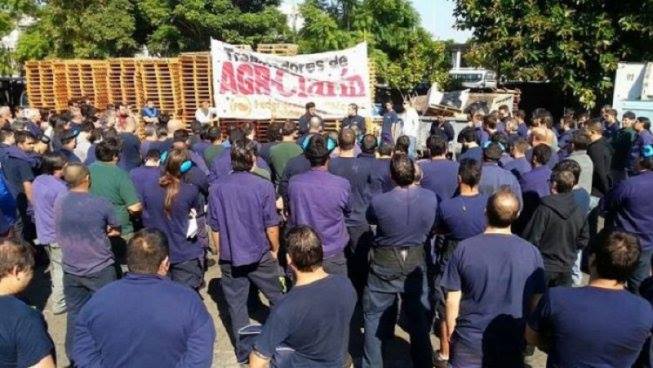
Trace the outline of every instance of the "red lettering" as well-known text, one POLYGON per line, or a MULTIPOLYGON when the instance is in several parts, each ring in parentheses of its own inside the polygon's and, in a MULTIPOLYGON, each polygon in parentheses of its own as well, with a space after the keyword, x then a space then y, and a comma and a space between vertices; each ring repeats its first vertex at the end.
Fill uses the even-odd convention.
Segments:
POLYGON ((276 91, 282 96, 285 97, 289 97, 293 96, 296 92, 294 88, 288 91, 287 92, 284 88, 284 76, 285 72, 281 69, 277 69, 276 71, 276 75, 271 80, 271 85, 275 87, 276 91))
POLYGON ((252 66, 249 64, 240 64, 237 68, 237 75, 238 89, 240 93, 245 95, 249 95, 253 94, 254 90, 254 82, 252 66))
POLYGON ((308 94, 313 95, 325 97, 336 97, 335 88, 335 83, 328 81, 315 81, 310 84, 308 88, 308 94))
POLYGON ((258 65, 254 64, 254 84, 255 94, 270 95, 270 69, 266 66, 258 65))
POLYGON ((234 94, 238 93, 236 82, 234 74, 233 66, 231 62, 224 62, 222 69, 220 85, 220 94, 224 94, 227 92, 234 94))

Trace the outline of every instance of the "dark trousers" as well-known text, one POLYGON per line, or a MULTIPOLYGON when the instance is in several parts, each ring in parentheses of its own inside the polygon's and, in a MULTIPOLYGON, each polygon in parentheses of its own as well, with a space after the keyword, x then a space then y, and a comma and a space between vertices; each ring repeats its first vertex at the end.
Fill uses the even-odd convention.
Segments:
POLYGON ((170 265, 169 275, 171 280, 178 282, 191 288, 197 290, 202 286, 204 279, 204 274, 205 268, 203 259, 195 259, 170 265))
POLYGON ((111 265, 93 274, 85 276, 79 276, 64 272, 63 279, 64 296, 68 313, 67 318, 65 346, 67 356, 71 359, 74 341, 75 325, 76 318, 81 309, 97 290, 117 279, 115 266, 111 265))
POLYGON ((363 368, 370 368, 383 367, 382 346, 384 339, 388 338, 387 331, 393 329, 396 322, 396 310, 393 306, 398 295, 402 300, 402 308, 405 312, 407 329, 410 336, 411 345, 410 349, 413 367, 432 367, 432 348, 429 337, 430 327, 428 322, 429 314, 428 290, 426 276, 426 267, 424 259, 424 247, 417 246, 410 250, 416 253, 412 260, 397 258, 398 267, 394 267, 387 262, 380 262, 375 254, 372 258, 369 276, 363 297, 364 324, 365 330, 364 343, 363 368))
POLYGON ((643 280, 650 276, 651 270, 651 263, 653 255, 653 249, 648 249, 641 252, 638 260, 637 267, 628 279, 627 282, 627 286, 628 290, 635 294, 639 295, 639 287, 643 280))
POLYGON ((348 273, 347 266, 347 260, 343 252, 342 252, 323 260, 323 267, 325 271, 330 274, 339 275, 347 277, 348 273))
POLYGON ((373 234, 369 225, 355 226, 347 227, 348 232, 350 237, 350 241, 347 250, 347 263, 348 275, 360 297, 361 296, 365 286, 369 269, 369 261, 368 257, 373 238, 373 234))
POLYGON ((270 303, 271 307, 283 296, 280 279, 283 275, 279 265, 268 251, 259 262, 253 264, 241 266, 234 266, 229 262, 220 261, 220 267, 222 275, 221 286, 227 303, 231 324, 232 335, 236 344, 236 354, 238 362, 243 363, 248 361, 249 349, 239 342, 239 330, 244 327, 250 324, 247 302, 249 294, 250 283, 254 283, 258 289, 262 291, 270 303))
POLYGON ((548 287, 554 287, 561 286, 568 287, 572 286, 572 276, 571 271, 560 272, 558 271, 545 271, 546 278, 548 287))

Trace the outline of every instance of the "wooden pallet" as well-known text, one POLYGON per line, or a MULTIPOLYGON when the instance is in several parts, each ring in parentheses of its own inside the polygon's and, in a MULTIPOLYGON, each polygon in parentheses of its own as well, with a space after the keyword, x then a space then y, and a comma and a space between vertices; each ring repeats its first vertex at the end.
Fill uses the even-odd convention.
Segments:
POLYGON ((136 84, 136 97, 138 106, 143 107, 148 99, 153 99, 156 107, 174 117, 178 117, 182 110, 181 99, 180 76, 180 64, 178 58, 171 58, 167 59, 137 59, 138 78, 140 82, 136 84))
POLYGON ((115 58, 107 60, 108 66, 106 78, 107 82, 108 99, 109 103, 124 103, 134 108, 138 108, 137 101, 137 95, 136 91, 138 82, 137 75, 137 65, 135 59, 131 58, 115 58))
POLYGON ((182 120, 188 124, 194 119, 195 112, 200 106, 202 101, 208 101, 212 104, 213 98, 211 57, 209 52, 199 52, 197 53, 184 53, 179 56, 180 72, 180 83, 182 114, 182 120))
POLYGON ((298 44, 259 44, 257 47, 257 52, 285 56, 293 56, 298 54, 298 44))
POLYGON ((43 61, 30 61, 25 64, 25 72, 27 84, 27 92, 30 103, 31 106, 40 108, 51 109, 56 109, 55 98, 55 92, 54 88, 55 84, 55 76, 53 64, 52 60, 45 60, 43 61))

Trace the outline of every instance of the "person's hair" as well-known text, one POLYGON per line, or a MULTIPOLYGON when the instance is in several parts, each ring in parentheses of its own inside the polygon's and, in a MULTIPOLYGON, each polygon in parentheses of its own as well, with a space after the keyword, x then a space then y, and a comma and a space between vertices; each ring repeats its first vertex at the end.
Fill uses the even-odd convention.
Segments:
POLYGON ((466 127, 459 133, 460 141, 459 143, 466 143, 477 142, 477 135, 475 129, 471 127, 466 127))
POLYGON ((553 136, 550 131, 546 128, 540 127, 535 127, 531 129, 531 138, 535 141, 546 143, 547 145, 551 145, 553 140, 553 136))
POLYGON ((20 272, 33 269, 34 265, 34 255, 32 249, 27 245, 20 242, 14 242, 7 240, 2 240, 0 243, 0 280, 11 274, 16 269, 20 272))
POLYGON ((16 145, 17 144, 22 144, 30 140, 36 141, 36 137, 30 132, 26 131, 18 131, 14 133, 16 145))
POLYGON ((4 129, 0 129, 0 141, 4 141, 10 137, 14 136, 14 131, 10 129, 6 129, 2 128, 4 129))
POLYGON ((519 138, 512 144, 515 150, 521 153, 525 153, 527 152, 529 148, 529 144, 528 143, 525 139, 521 138, 519 138))
POLYGON ((460 161, 458 172, 461 182, 472 187, 476 187, 480 183, 482 171, 482 166, 479 162, 474 159, 466 158, 460 161))
POLYGON ((603 123, 599 121, 593 121, 587 125, 587 130, 594 133, 601 134, 603 131, 604 130, 603 123))
POLYGON ((605 279, 614 280, 624 284, 637 267, 641 251, 640 245, 634 236, 624 232, 615 231, 611 233, 607 233, 603 235, 598 243, 594 248, 594 263, 598 276, 605 279))
POLYGON ((400 187, 404 187, 412 184, 415 180, 416 171, 415 166, 413 162, 407 155, 403 154, 396 154, 392 158, 390 162, 390 171, 392 180, 400 187))
POLYGON ((486 210, 486 214, 489 227, 490 226, 498 228, 507 228, 518 218, 520 205, 517 197, 510 189, 502 188, 491 196, 488 200, 486 210))
POLYGON ((96 129, 94 124, 90 121, 85 121, 81 126, 80 131, 89 133, 96 129))
POLYGON ((291 121, 286 121, 283 125, 281 129, 281 132, 283 136, 289 136, 293 135, 296 131, 297 130, 297 126, 295 122, 291 121))
POLYGON ((493 115, 486 115, 483 119, 483 125, 486 129, 495 130, 497 127, 497 118, 493 115))
POLYGON ((158 139, 169 136, 168 135, 168 132, 167 127, 160 125, 161 126, 157 127, 156 134, 158 139))
POLYGON ((374 154, 378 144, 377 139, 374 135, 370 134, 367 134, 363 136, 361 143, 361 152, 368 154, 374 154))
POLYGON ((646 130, 650 130, 651 125, 650 121, 647 117, 639 116, 640 117, 637 117, 636 122, 639 123, 643 124, 643 128, 646 130))
POLYGON ((580 178, 581 170, 580 164, 574 160, 566 159, 559 162, 554 166, 553 171, 567 171, 572 173, 574 177, 574 185, 578 184, 580 178))
POLYGON ((118 139, 112 137, 110 138, 106 138, 97 144, 95 148, 95 152, 97 160, 104 162, 109 162, 120 155, 121 145, 118 139))
POLYGON ((354 148, 356 139, 356 134, 352 129, 344 128, 339 132, 338 137, 338 146, 343 150, 350 150, 354 148))
POLYGON ((244 132, 241 128, 234 127, 229 130, 229 138, 228 138, 231 145, 235 144, 235 142, 245 139, 246 136, 244 132))
POLYGON ((305 104, 305 109, 308 110, 311 108, 314 108, 316 106, 314 102, 309 102, 305 104))
POLYGON ((509 105, 503 104, 499 106, 498 110, 505 110, 509 111, 510 110, 508 106, 509 105))
POLYGON ((201 132, 203 131, 203 127, 201 123, 198 121, 194 119, 188 124, 188 126, 191 132, 195 135, 200 135, 201 137, 201 132))
POLYGON ((237 142, 232 146, 231 152, 231 156, 232 166, 234 172, 247 172, 251 170, 254 165, 255 161, 256 149, 256 143, 248 139, 244 139, 237 142))
POLYGON ((616 118, 617 116, 617 110, 615 109, 609 108, 611 109, 606 109, 605 114, 609 115, 616 118))
POLYGON ((271 142, 277 142, 281 140, 282 138, 282 130, 285 124, 285 122, 281 121, 272 121, 268 126, 267 135, 268 141, 271 142))
POLYGON ((636 118, 636 117, 635 113, 631 111, 627 111, 622 115, 622 119, 626 118, 631 120, 635 120, 636 118))
POLYGON ((306 149, 304 153, 306 157, 309 161, 312 167, 320 166, 324 165, 327 161, 329 157, 330 152, 327 146, 327 142, 325 137, 319 134, 314 134, 309 137, 308 147, 306 149))
POLYGON ((211 126, 208 130, 206 134, 208 140, 212 142, 215 142, 221 138, 221 132, 220 128, 213 126, 211 126))
POLYGON ((190 137, 189 132, 185 129, 178 129, 173 132, 173 142, 177 142, 186 143, 190 137))
POLYGON ((65 165, 63 175, 64 181, 72 188, 79 186, 90 174, 88 169, 84 164, 72 162, 65 165))
POLYGON ((312 272, 322 266, 323 254, 322 242, 318 235, 311 227, 304 225, 299 225, 291 229, 286 236, 287 253, 296 269, 302 272, 312 272))
POLYGON ((317 116, 313 116, 309 121, 308 124, 309 130, 320 130, 322 126, 322 120, 321 118, 317 116))
POLYGON ((439 156, 444 155, 447 151, 448 143, 447 138, 439 134, 435 134, 428 137, 426 142, 426 146, 429 150, 431 157, 439 156))
POLYGON ((242 125, 243 134, 244 132, 245 136, 246 137, 247 137, 253 132, 255 132, 255 128, 256 128, 255 124, 251 122, 247 122, 242 125))
POLYGON ((135 233, 128 243, 126 258, 129 271, 133 273, 144 274, 156 274, 161 264, 169 254, 169 250, 166 236, 162 231, 155 229, 145 228, 135 233))
POLYGON ((579 130, 574 132, 572 136, 572 141, 574 149, 575 150, 586 150, 589 145, 591 142, 589 135, 587 131, 583 129, 584 130, 579 130))
POLYGON ((384 156, 390 156, 394 150, 394 145, 393 145, 389 143, 383 143, 378 147, 378 151, 379 155, 384 156))
POLYGON ((147 161, 151 160, 156 161, 160 160, 161 154, 160 150, 156 149, 149 149, 146 154, 145 157, 145 161, 147 161))
POLYGON ((547 110, 543 108, 538 108, 533 111, 532 115, 532 119, 533 125, 537 125, 542 127, 551 128, 553 125, 553 117, 551 113, 547 110))
POLYGON ((399 152, 407 154, 410 146, 410 139, 407 135, 403 135, 399 137, 398 137, 396 141, 394 150, 395 152, 399 152))
POLYGON ((350 103, 349 106, 351 108, 355 111, 358 112, 358 105, 354 103, 350 103))
POLYGON ((546 165, 549 161, 551 157, 552 153, 552 149, 548 145, 541 143, 533 148, 532 160, 542 165, 546 165))
POLYGON ((40 169, 43 174, 52 175, 56 171, 63 169, 67 162, 66 158, 63 154, 56 152, 58 153, 47 153, 42 156, 41 164, 40 169))
POLYGON ((524 120, 526 116, 526 115, 525 111, 520 109, 521 110, 518 110, 514 111, 513 116, 522 120, 524 120))
POLYGON ((159 179, 159 183, 161 187, 165 188, 164 209, 165 214, 169 217, 171 216, 173 203, 180 190, 182 173, 181 171, 181 167, 184 162, 190 160, 190 156, 187 149, 183 148, 174 148, 168 152, 167 158, 164 164, 164 173, 159 179))
POLYGON ((498 162, 501 157, 503 153, 503 149, 500 144, 495 142, 490 142, 487 146, 483 151, 484 159, 487 161, 498 162))
POLYGON ((554 170, 551 175, 551 183, 555 185, 556 192, 561 194, 570 192, 573 188, 575 184, 575 177, 573 172, 564 170, 554 170))

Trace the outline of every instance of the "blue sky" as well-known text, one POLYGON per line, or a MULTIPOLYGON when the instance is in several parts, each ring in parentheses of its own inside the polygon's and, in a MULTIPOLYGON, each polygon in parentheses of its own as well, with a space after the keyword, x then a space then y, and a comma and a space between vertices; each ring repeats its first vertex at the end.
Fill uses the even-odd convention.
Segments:
MULTIPOLYGON (((463 32, 459 31, 454 28, 454 19, 453 14, 454 4, 454 0, 411 0, 414 6, 420 15, 422 21, 422 25, 436 38, 444 40, 452 39, 457 42, 465 42, 471 36, 471 32, 467 31, 463 32)), ((282 7, 287 12, 295 5, 301 3, 303 0, 283 0, 282 7)))

